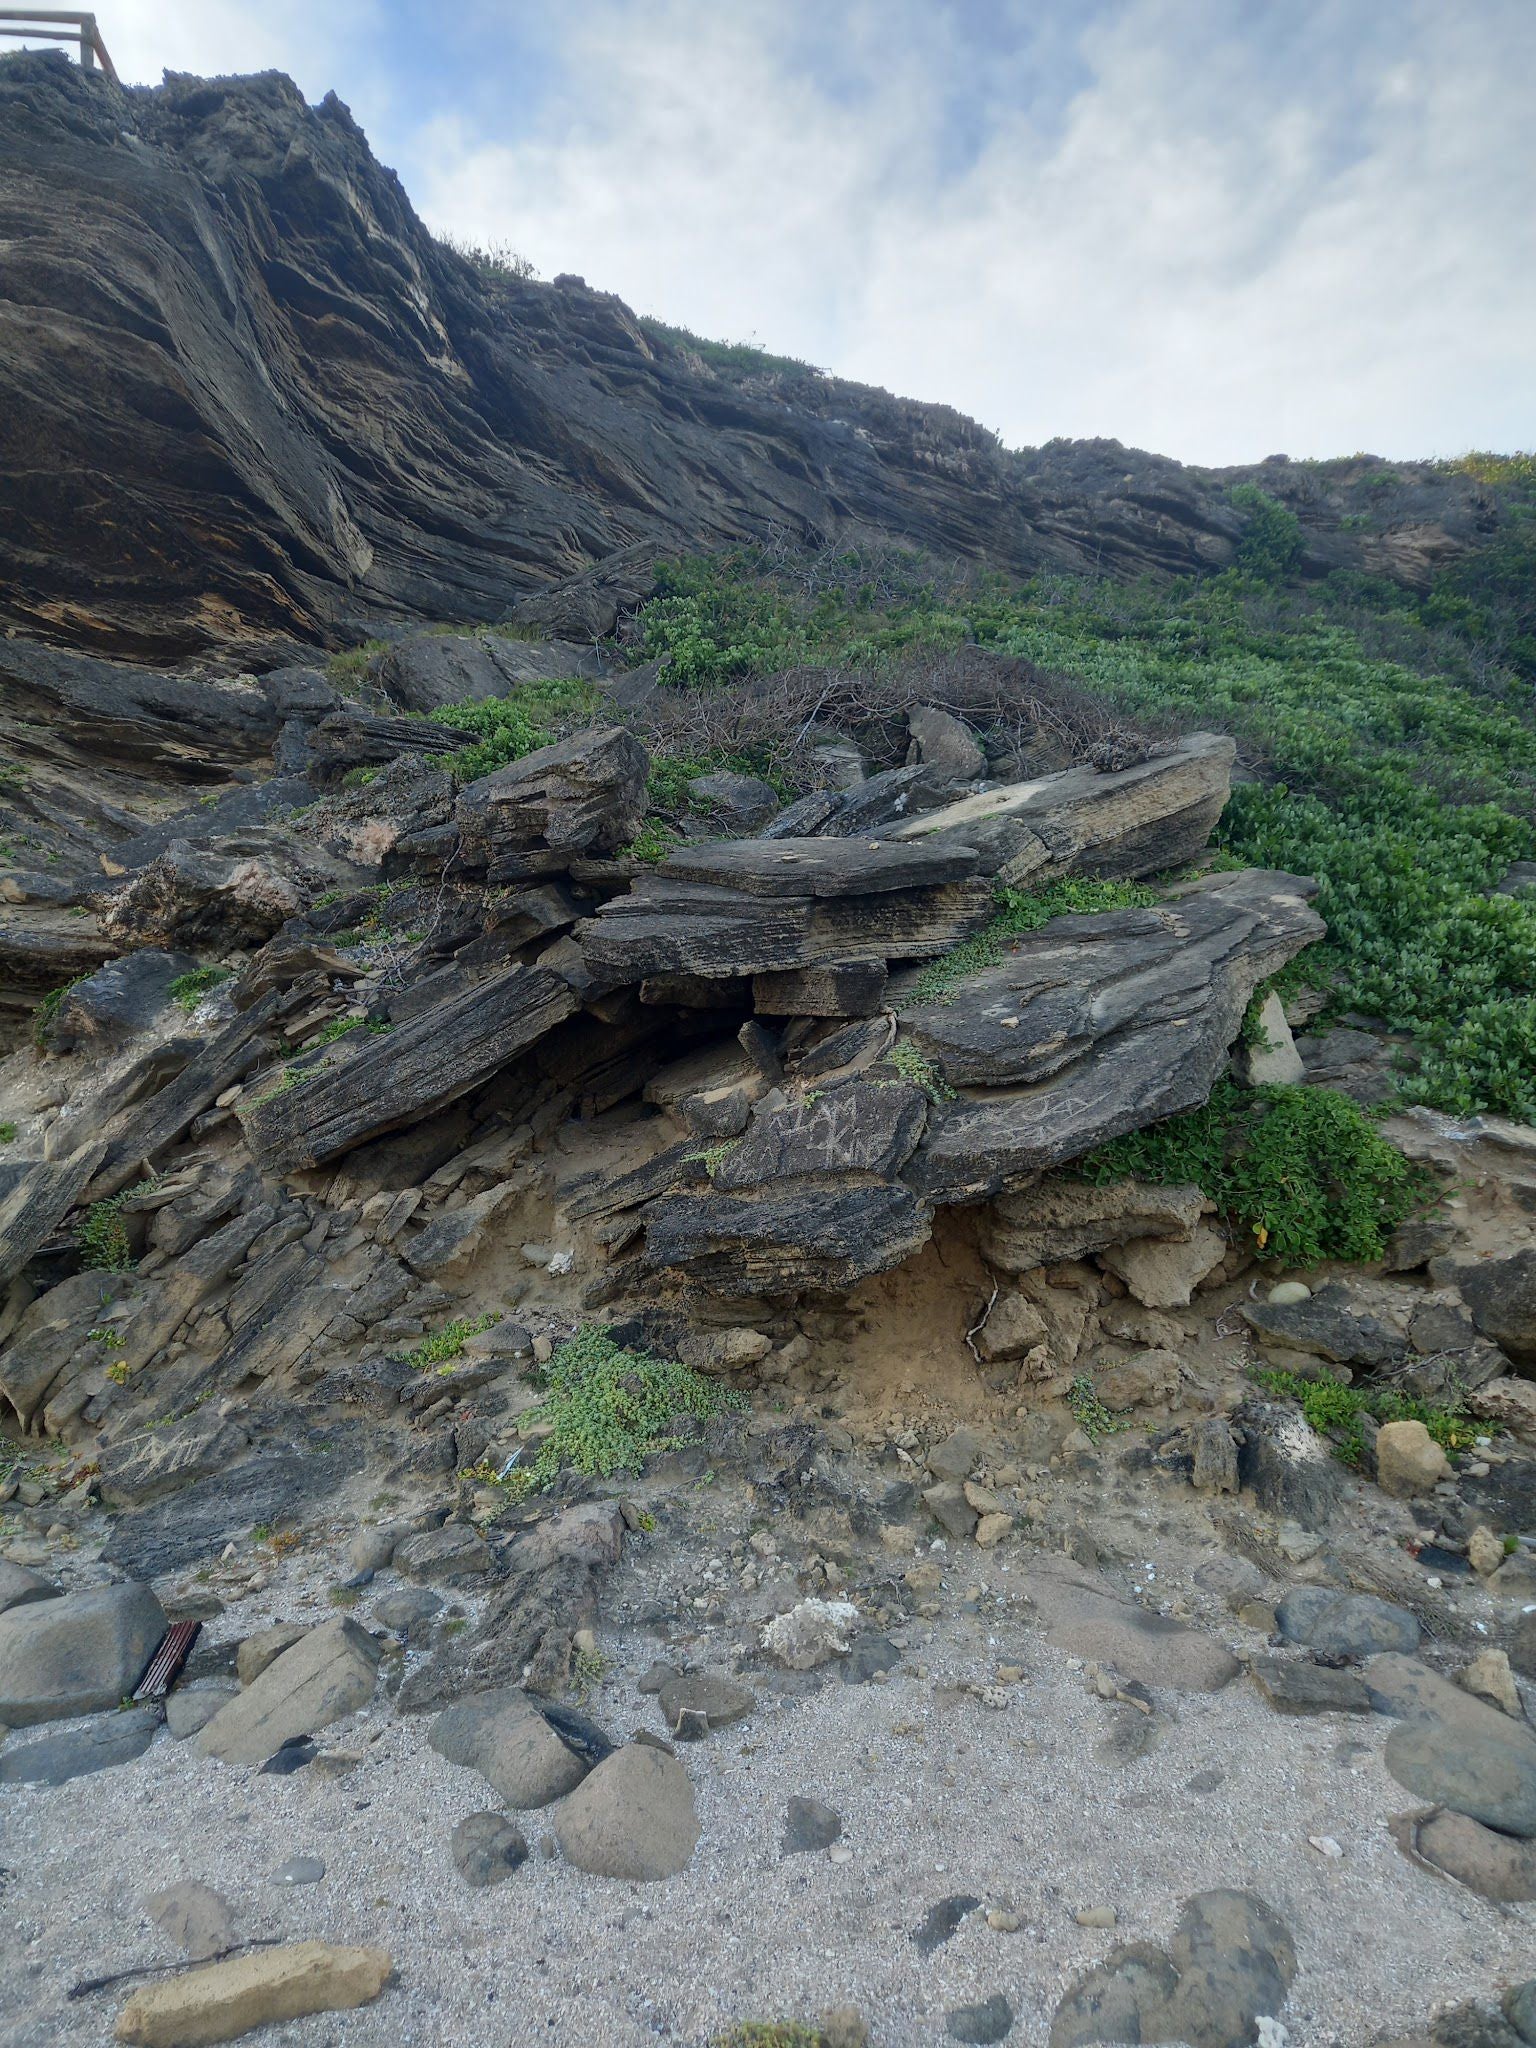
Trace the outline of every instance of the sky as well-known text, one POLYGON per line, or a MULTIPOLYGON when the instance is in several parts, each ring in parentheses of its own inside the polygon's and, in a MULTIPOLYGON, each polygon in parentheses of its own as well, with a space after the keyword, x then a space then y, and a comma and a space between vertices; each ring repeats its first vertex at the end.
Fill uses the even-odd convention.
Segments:
POLYGON ((636 308, 715 339, 747 340, 905 395, 954 404, 1017 446, 1099 434, 1201 464, 1370 452, 1400 458, 1536 447, 1536 0, 451 0, 97 0, 102 31, 125 80, 156 83, 162 71, 287 70, 312 100, 336 89, 432 228, 515 249, 547 276, 573 271, 636 308))

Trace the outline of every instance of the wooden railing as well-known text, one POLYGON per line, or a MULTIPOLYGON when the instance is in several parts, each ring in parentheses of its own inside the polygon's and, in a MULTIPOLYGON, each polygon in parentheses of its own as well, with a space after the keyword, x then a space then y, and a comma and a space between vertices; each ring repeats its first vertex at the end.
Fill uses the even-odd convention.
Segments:
POLYGON ((117 75, 100 33, 95 13, 74 11, 11 9, 0 5, 0 38, 7 37, 78 44, 80 65, 85 69, 93 69, 98 65, 114 83, 118 83, 117 75))

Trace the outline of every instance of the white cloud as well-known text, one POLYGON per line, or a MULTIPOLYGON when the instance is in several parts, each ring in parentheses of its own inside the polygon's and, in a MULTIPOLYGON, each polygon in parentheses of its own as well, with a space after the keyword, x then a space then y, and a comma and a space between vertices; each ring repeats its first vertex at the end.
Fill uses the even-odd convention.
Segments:
POLYGON ((1299 0, 1267 21, 1223 0, 1131 0, 1082 19, 1079 87, 1049 123, 990 98, 956 170, 953 123, 988 97, 961 69, 975 54, 943 31, 955 14, 908 0, 840 16, 841 51, 858 89, 830 91, 802 59, 813 15, 809 5, 670 0, 670 4, 578 6, 565 17, 569 87, 505 140, 446 119, 405 138, 407 184, 433 223, 512 243, 545 270, 573 269, 638 305, 712 336, 749 337, 894 389, 959 405, 1018 443, 1102 433, 1199 461, 1373 449, 1401 456, 1528 441, 1536 383, 1536 278, 1529 81, 1536 58, 1536 11, 1500 0, 1379 6, 1378 0, 1299 0))
POLYGON ((102 20, 123 76, 286 68, 312 99, 335 85, 433 225, 519 248, 548 275, 566 269, 703 335, 751 339, 904 393, 958 405, 1018 444, 1096 433, 1206 462, 1370 449, 1404 457, 1536 439, 1536 125, 1528 117, 1536 19, 1528 0, 1344 0, 945 0, 561 0, 459 0, 451 17, 426 19, 413 0, 116 0, 102 20))

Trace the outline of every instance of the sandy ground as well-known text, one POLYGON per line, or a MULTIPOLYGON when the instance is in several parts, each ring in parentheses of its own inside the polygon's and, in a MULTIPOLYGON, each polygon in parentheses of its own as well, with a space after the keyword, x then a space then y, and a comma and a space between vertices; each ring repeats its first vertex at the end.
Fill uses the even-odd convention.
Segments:
MULTIPOLYGON (((1386 1832, 1386 1818, 1412 1804, 1382 1769, 1383 1719, 1277 1717, 1242 1678, 1218 1695, 1159 1694, 1160 1741, 1128 1765, 1099 1754, 1115 1710, 1089 1694, 1079 1664, 1047 1645, 1012 1594, 1028 1585, 1029 1553, 1012 1548, 950 1558, 938 1620, 907 1626, 903 1672, 886 1683, 780 1697, 764 1672, 748 1673, 761 1704, 749 1721, 682 1749, 704 1832, 687 1871, 652 1886, 593 1879, 540 1854, 548 1817, 522 1817, 535 1855, 507 1884, 474 1892, 456 1874, 447 1839, 459 1817, 497 1802, 476 1774, 447 1765, 428 1748, 426 1718, 397 1719, 384 1700, 326 1737, 362 1759, 342 1776, 263 1777, 204 1760, 163 1733, 137 1762, 51 1790, 8 1793, 0 1807, 0 2044, 107 2044, 125 1989, 66 2001, 76 1979, 173 1957, 143 1905, 164 1884, 200 1878, 229 1900, 240 1936, 320 1937, 387 1947, 398 1977, 375 2006, 267 2030, 269 2048, 589 2048, 659 2042, 702 2044, 735 2019, 814 2016, 830 2004, 858 2004, 878 2048, 942 2042, 946 2009, 1003 1991, 1016 2009, 1016 2048, 1045 2043, 1055 2001, 1120 1939, 1166 1940, 1188 1894, 1211 1885, 1253 1888, 1295 1934, 1301 1970, 1283 2016, 1293 2048, 1350 2048, 1421 2024, 1437 2005, 1496 1992, 1536 1971, 1536 1908, 1498 1909, 1407 1864, 1386 1832), (779 1850, 786 1799, 794 1793, 823 1799, 842 1815, 848 1860, 779 1850), (926 1958, 910 1938, 931 1903, 957 1892, 1018 1913, 1018 1932, 994 1933, 979 1912, 926 1958), (296 1852, 325 1858, 323 1883, 286 1890, 270 1874, 296 1852), (999 1661, 1024 1667, 1001 1710, 957 1690, 990 1679, 999 1661), (1075 1910, 1108 1903, 1120 1914, 1115 1932, 1079 1929, 1075 1910), (1344 1853, 1330 1860, 1307 1837, 1332 1836, 1344 1853)), ((659 1651, 679 1656, 688 1637, 622 1621, 599 1634, 611 1670, 587 1706, 616 1739, 662 1722, 634 1680, 659 1651)), ((324 1569, 337 1555, 291 1559, 265 1594, 226 1610, 209 1634, 242 1635, 274 1616, 324 1619, 324 1569)), ((639 1614, 657 1586, 644 1546, 610 1580, 606 1612, 639 1614)), ((1237 1649, 1259 1644, 1235 1625, 1223 1631, 1237 1649)))

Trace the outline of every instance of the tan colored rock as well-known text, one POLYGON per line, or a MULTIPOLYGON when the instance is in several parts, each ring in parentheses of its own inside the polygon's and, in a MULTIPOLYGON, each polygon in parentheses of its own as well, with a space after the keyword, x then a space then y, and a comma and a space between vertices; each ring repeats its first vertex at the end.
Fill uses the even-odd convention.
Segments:
POLYGON ((1186 1242, 1151 1239, 1140 1239, 1104 1250, 1100 1256, 1105 1267, 1124 1282, 1132 1296, 1146 1308, 1165 1309, 1189 1305, 1195 1288, 1221 1264, 1229 1249, 1222 1234, 1201 1223, 1186 1242))
POLYGON ((1280 996, 1271 991, 1260 1009, 1257 1042, 1244 1048, 1242 1059, 1245 1078, 1250 1086, 1295 1085, 1304 1081, 1305 1067, 1296 1047, 1280 996))
POLYGON ((1506 1553, 1503 1541, 1485 1525, 1477 1525, 1468 1540, 1467 1555, 1473 1570, 1481 1577, 1489 1577, 1503 1565, 1506 1553))
POLYGON ((1035 1304, 1020 1294, 1009 1293, 998 1300, 976 1338, 977 1348, 985 1361, 996 1362, 1021 1358, 1045 1341, 1047 1334, 1046 1324, 1035 1304))
POLYGON ((979 1517, 974 1533, 974 1539, 978 1546, 984 1548, 993 1547, 1007 1535, 1013 1526, 1012 1516, 1004 1512, 988 1512, 979 1517))
POLYGON ((354 2009, 378 1997, 393 1972, 392 1960, 384 1950, 307 1942, 255 1951, 136 1990, 123 2007, 115 2028, 116 2039, 135 2048, 192 2048, 232 2040, 260 2026, 321 2012, 354 2009))
POLYGON ((613 1753, 564 1801, 555 1822, 555 1835, 564 1858, 576 1867, 593 1874, 637 1881, 653 1881, 674 1875, 687 1865, 700 1832, 688 1775, 674 1757, 637 1742, 613 1753))
POLYGON ((280 1623, 257 1632, 240 1642, 236 1655, 236 1672, 241 1686, 247 1687, 252 1684, 270 1664, 300 1641, 308 1631, 300 1624, 280 1623))
POLYGON ((1094 1375, 1095 1389, 1104 1406, 1117 1413, 1139 1406, 1171 1402, 1178 1390, 1182 1369, 1181 1360, 1174 1352, 1150 1348, 1119 1364, 1102 1369, 1094 1375))
POLYGON ((1524 1441, 1536 1443, 1536 1380, 1501 1375, 1474 1390, 1467 1396, 1467 1406, 1477 1418, 1497 1424, 1524 1441))
POLYGON ((265 1668, 253 1683, 222 1708, 195 1738, 200 1752, 233 1764, 261 1764, 291 1738, 315 1732, 360 1709, 373 1695, 381 1647, 362 1627, 348 1618, 314 1629, 265 1668))
POLYGON ((1505 1713, 1523 1721, 1523 1709, 1508 1655, 1503 1650, 1490 1648, 1479 1654, 1457 1676, 1457 1682, 1464 1690, 1491 1703, 1505 1713))
POLYGON ((1423 1423, 1415 1420, 1401 1420, 1382 1425, 1376 1440, 1377 1478, 1382 1490, 1398 1498, 1411 1498, 1429 1493, 1439 1481, 1447 1477, 1452 1469, 1442 1448, 1436 1443, 1423 1423))

